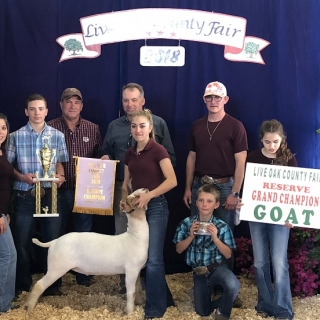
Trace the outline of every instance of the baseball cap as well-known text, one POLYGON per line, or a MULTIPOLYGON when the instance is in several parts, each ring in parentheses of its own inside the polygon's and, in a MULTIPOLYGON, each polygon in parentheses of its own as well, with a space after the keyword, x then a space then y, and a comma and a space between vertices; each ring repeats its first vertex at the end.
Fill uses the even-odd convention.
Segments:
POLYGON ((61 101, 65 100, 63 99, 68 99, 73 96, 78 96, 82 101, 82 95, 80 91, 78 89, 74 88, 68 88, 64 90, 61 96, 61 101))
POLYGON ((223 97, 227 96, 227 91, 225 86, 221 83, 217 81, 213 82, 212 82, 207 85, 205 90, 203 98, 204 97, 210 95, 214 95, 218 96, 223 97))

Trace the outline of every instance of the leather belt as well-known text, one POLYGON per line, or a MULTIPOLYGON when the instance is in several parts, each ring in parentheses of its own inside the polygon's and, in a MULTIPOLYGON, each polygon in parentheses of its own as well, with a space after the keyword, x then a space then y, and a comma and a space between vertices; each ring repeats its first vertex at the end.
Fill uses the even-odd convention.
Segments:
POLYGON ((196 183, 197 182, 201 182, 203 184, 217 184, 226 183, 230 181, 231 179, 231 177, 219 178, 213 178, 212 176, 208 175, 202 175, 200 176, 195 176, 196 183))
MULTIPOLYGON (((35 198, 35 188, 33 188, 26 191, 22 191, 20 190, 17 192, 21 193, 25 193, 24 194, 30 195, 35 198)), ((51 190, 51 188, 40 188, 40 197, 42 198, 46 193, 47 192, 51 190)))
POLYGON ((212 270, 216 269, 221 263, 222 262, 216 262, 207 266, 200 266, 193 268, 193 270, 194 274, 199 275, 205 275, 209 274, 212 270))

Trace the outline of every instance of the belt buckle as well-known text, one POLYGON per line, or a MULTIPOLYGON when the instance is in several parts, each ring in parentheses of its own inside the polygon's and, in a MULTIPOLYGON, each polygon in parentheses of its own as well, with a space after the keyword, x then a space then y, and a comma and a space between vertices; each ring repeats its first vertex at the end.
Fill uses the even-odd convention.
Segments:
POLYGON ((205 275, 209 274, 209 271, 206 266, 199 266, 195 268, 194 267, 194 271, 196 275, 205 275))
MULTIPOLYGON (((32 189, 31 189, 30 193, 33 198, 36 198, 36 189, 34 188, 32 189)), ((41 186, 40 191, 40 198, 44 197, 45 193, 44 187, 43 189, 41 186)))
POLYGON ((207 175, 204 175, 200 180, 201 183, 204 184, 215 184, 216 179, 213 178, 207 175))

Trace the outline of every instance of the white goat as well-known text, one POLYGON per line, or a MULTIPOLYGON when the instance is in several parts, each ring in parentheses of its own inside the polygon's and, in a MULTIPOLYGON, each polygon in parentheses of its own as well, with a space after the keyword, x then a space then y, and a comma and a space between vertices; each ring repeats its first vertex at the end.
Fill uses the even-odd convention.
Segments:
POLYGON ((137 209, 134 204, 138 193, 148 192, 148 189, 139 189, 126 198, 127 194, 123 189, 123 197, 124 209, 127 213, 128 221, 128 225, 127 232, 119 235, 112 236, 99 234, 91 232, 75 233, 69 233, 59 238, 47 243, 42 243, 36 239, 32 239, 32 242, 42 247, 49 247, 48 254, 48 270, 45 276, 35 284, 25 304, 25 309, 31 314, 37 302, 39 297, 44 291, 48 287, 67 272, 71 270, 88 275, 109 275, 126 274, 127 304, 126 310, 128 314, 134 310, 134 299, 138 304, 142 304, 142 293, 140 279, 138 276, 141 269, 145 264, 147 260, 147 256, 149 239, 149 228, 146 220, 145 209, 137 209), (135 285, 137 285, 136 292, 136 300, 135 297, 135 285))

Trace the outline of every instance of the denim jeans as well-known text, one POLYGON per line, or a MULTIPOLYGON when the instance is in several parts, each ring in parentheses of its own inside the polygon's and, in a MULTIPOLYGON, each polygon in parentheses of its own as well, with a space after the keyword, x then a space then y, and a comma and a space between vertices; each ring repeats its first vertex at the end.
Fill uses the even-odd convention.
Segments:
POLYGON ((163 258, 163 252, 169 213, 167 202, 164 196, 160 196, 150 200, 146 214, 149 227, 149 240, 148 259, 146 265, 146 293, 145 316, 148 317, 152 317, 161 318, 165 312, 167 307, 167 299, 169 300, 173 298, 167 296, 172 294, 171 293, 167 286, 165 275, 165 270, 163 258))
POLYGON ((0 312, 4 312, 8 311, 11 307, 11 302, 15 295, 16 264, 17 260, 17 255, 12 236, 8 221, 7 222, 6 215, 2 214, 6 224, 6 230, 4 234, 0 234, 0 312))
MULTIPOLYGON (((229 225, 230 229, 234 232, 234 220, 235 210, 227 211, 225 210, 223 205, 225 202, 227 198, 231 193, 234 181, 231 177, 230 182, 218 184, 214 184, 214 185, 220 193, 220 205, 214 212, 214 216, 222 220, 229 225)), ((198 178, 195 178, 192 185, 192 193, 191 214, 192 216, 198 214, 198 209, 196 205, 197 193, 198 189, 203 185, 198 178)))
POLYGON ((293 319, 292 300, 290 287, 289 270, 287 259, 287 251, 290 229, 282 225, 270 224, 254 222, 249 222, 250 229, 253 248, 255 277, 258 290, 258 302, 256 308, 258 312, 264 312, 276 318, 286 318, 293 319), (274 284, 272 286, 270 265, 270 254, 272 260, 274 284))
MULTIPOLYGON (((92 215, 90 214, 73 213, 74 202, 75 192, 73 189, 60 189, 59 192, 61 200, 61 214, 62 218, 60 235, 64 235, 66 233, 67 225, 70 214, 72 214, 73 226, 73 231, 78 232, 90 232, 92 228, 92 215)), ((81 284, 87 282, 92 277, 76 272, 76 283, 81 284)))
POLYGON ((230 271, 226 265, 222 264, 214 269, 207 275, 196 275, 195 272, 193 276, 194 280, 194 300, 195 310, 199 315, 204 316, 208 316, 213 310, 218 308, 220 312, 224 317, 229 318, 230 316, 234 301, 239 291, 240 286, 238 281, 234 274, 230 271), (221 286, 223 290, 221 297, 216 300, 211 301, 211 295, 213 291, 213 286, 221 286))
POLYGON ((75 192, 73 189, 59 189, 59 191, 61 202, 61 214, 62 218, 61 225, 61 235, 64 235, 66 233, 67 225, 70 214, 72 214, 73 224, 73 231, 78 232, 90 232, 92 228, 92 215, 89 214, 73 213, 74 202, 75 192))
MULTIPOLYGON (((15 213, 13 234, 17 252, 16 290, 22 290, 29 291, 32 284, 32 279, 30 271, 30 257, 32 245, 32 239, 35 229, 37 219, 32 216, 35 212, 35 198, 28 193, 23 191, 17 191, 15 213)), ((40 218, 41 228, 41 242, 48 242, 59 237, 60 236, 61 216, 57 217, 52 217, 40 218)), ((51 191, 45 193, 45 195, 41 200, 41 207, 47 206, 51 209, 51 191)), ((47 270, 47 253, 48 249, 43 248, 44 256, 42 263, 44 264, 44 270, 47 270)), ((60 198, 58 192, 58 212, 60 212, 60 198)))
POLYGON ((122 190, 121 190, 123 182, 118 180, 116 180, 115 184, 114 193, 114 197, 113 212, 115 223, 115 234, 118 235, 123 233, 127 231, 127 224, 128 222, 126 214, 122 211, 120 209, 119 205, 122 198, 122 190))

